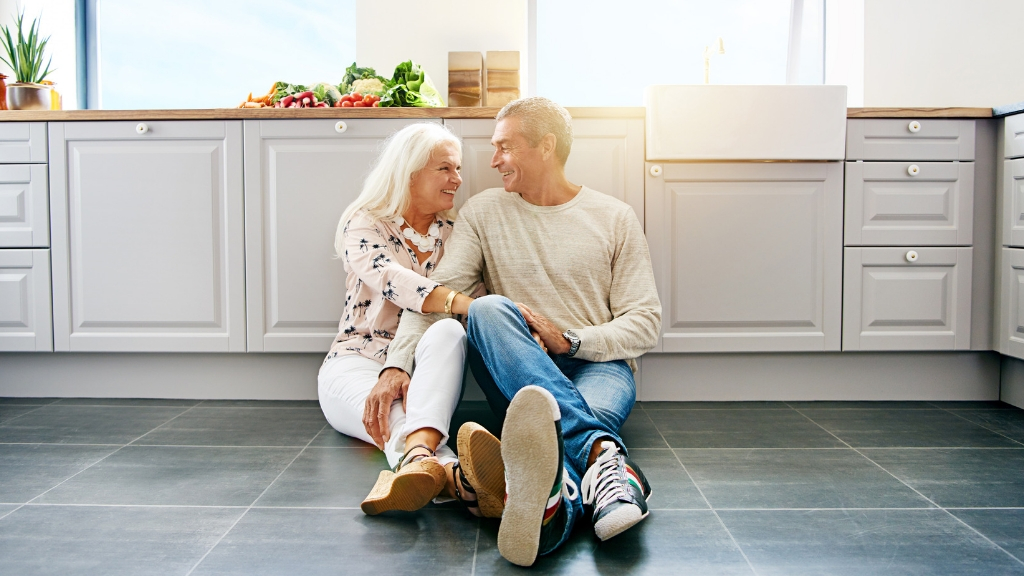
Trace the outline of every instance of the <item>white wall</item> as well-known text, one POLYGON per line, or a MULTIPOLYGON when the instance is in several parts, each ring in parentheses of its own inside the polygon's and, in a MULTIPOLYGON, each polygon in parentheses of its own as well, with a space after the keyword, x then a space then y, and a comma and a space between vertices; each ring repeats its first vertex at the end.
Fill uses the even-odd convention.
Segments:
POLYGON ((468 51, 519 50, 521 58, 521 94, 528 94, 526 80, 528 76, 526 52, 527 42, 527 0, 434 0, 430 2, 403 2, 399 4, 367 0, 357 0, 357 61, 360 66, 372 66, 383 76, 389 76, 397 64, 410 58, 423 66, 447 102, 447 64, 449 51, 468 51))
MULTIPOLYGON (((0 0, 0 25, 10 26, 13 35, 16 14, 24 7, 26 26, 32 19, 42 17, 40 23, 41 35, 50 37, 46 52, 53 56, 52 67, 55 71, 46 78, 56 83, 56 88, 62 95, 64 109, 77 109, 77 93, 75 19, 74 0, 0 0)), ((13 75, 6 65, 0 63, 0 70, 12 78, 9 82, 13 81, 13 75)))
POLYGON ((1024 34, 1021 29, 1024 18, 1024 0, 864 0, 864 102, 868 107, 948 107, 952 106, 989 107, 1024 100, 1024 34))
POLYGON ((825 84, 847 85, 847 106, 852 107, 864 107, 864 0, 826 0, 826 9, 825 84))

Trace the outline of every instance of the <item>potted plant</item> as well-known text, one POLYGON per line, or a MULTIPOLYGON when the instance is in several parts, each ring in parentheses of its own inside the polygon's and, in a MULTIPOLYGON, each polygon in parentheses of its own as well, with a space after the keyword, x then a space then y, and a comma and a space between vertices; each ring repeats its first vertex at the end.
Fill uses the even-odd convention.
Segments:
POLYGON ((3 49, 0 58, 14 73, 16 82, 8 85, 6 95, 9 108, 13 110, 49 110, 51 105, 51 87, 39 83, 51 72, 52 55, 43 67, 46 46, 50 37, 40 38, 38 19, 33 20, 26 38, 23 27, 24 11, 16 19, 16 38, 12 36, 10 29, 6 26, 0 27, 0 43, 3 49))

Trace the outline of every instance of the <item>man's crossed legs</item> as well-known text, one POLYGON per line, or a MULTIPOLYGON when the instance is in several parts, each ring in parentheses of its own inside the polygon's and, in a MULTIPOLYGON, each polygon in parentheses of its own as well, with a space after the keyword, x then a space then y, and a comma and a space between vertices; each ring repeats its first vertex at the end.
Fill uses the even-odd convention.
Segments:
POLYGON ((640 469, 625 455, 625 446, 618 434, 635 401, 635 384, 630 366, 624 361, 592 362, 560 356, 551 357, 533 340, 530 330, 515 304, 505 297, 493 295, 477 299, 471 306, 467 333, 470 345, 470 365, 493 410, 504 419, 501 450, 505 468, 507 500, 499 533, 499 548, 503 556, 516 564, 531 565, 539 555, 551 552, 567 540, 576 521, 584 514, 583 504, 592 506, 596 534, 604 541, 640 522, 648 514, 646 499, 652 492, 640 469))

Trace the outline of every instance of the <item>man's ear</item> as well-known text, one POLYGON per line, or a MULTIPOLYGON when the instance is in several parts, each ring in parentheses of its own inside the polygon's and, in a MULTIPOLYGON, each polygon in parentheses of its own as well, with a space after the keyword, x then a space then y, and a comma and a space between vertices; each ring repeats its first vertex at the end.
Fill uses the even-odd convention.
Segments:
POLYGON ((542 157, 546 160, 550 159, 555 153, 557 139, 554 134, 548 132, 541 140, 539 145, 542 153, 542 157))

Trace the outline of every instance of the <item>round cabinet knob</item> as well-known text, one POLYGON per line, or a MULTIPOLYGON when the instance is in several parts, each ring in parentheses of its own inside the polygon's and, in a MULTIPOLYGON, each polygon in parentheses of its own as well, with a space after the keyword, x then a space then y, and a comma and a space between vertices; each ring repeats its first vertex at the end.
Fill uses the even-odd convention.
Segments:
POLYGON ((919 175, 920 171, 919 165, 913 164, 909 166, 908 165, 907 171, 908 175, 912 177, 919 175))
POLYGON ((917 261, 918 259, 918 254, 915 250, 911 250, 906 253, 905 257, 907 261, 912 263, 917 261))
POLYGON ((149 130, 149 126, 145 123, 140 123, 136 126, 136 130, 137 134, 146 134, 149 130))
POLYGON ((919 121, 911 121, 908 126, 909 131, 913 133, 917 133, 921 130, 921 125, 919 121))
POLYGON ((347 124, 343 121, 339 121, 335 124, 334 128, 336 132, 340 134, 346 132, 347 130, 347 124))
POLYGON ((652 176, 657 177, 661 176, 661 175, 663 171, 661 166, 659 165, 655 165, 651 166, 649 171, 652 176))

